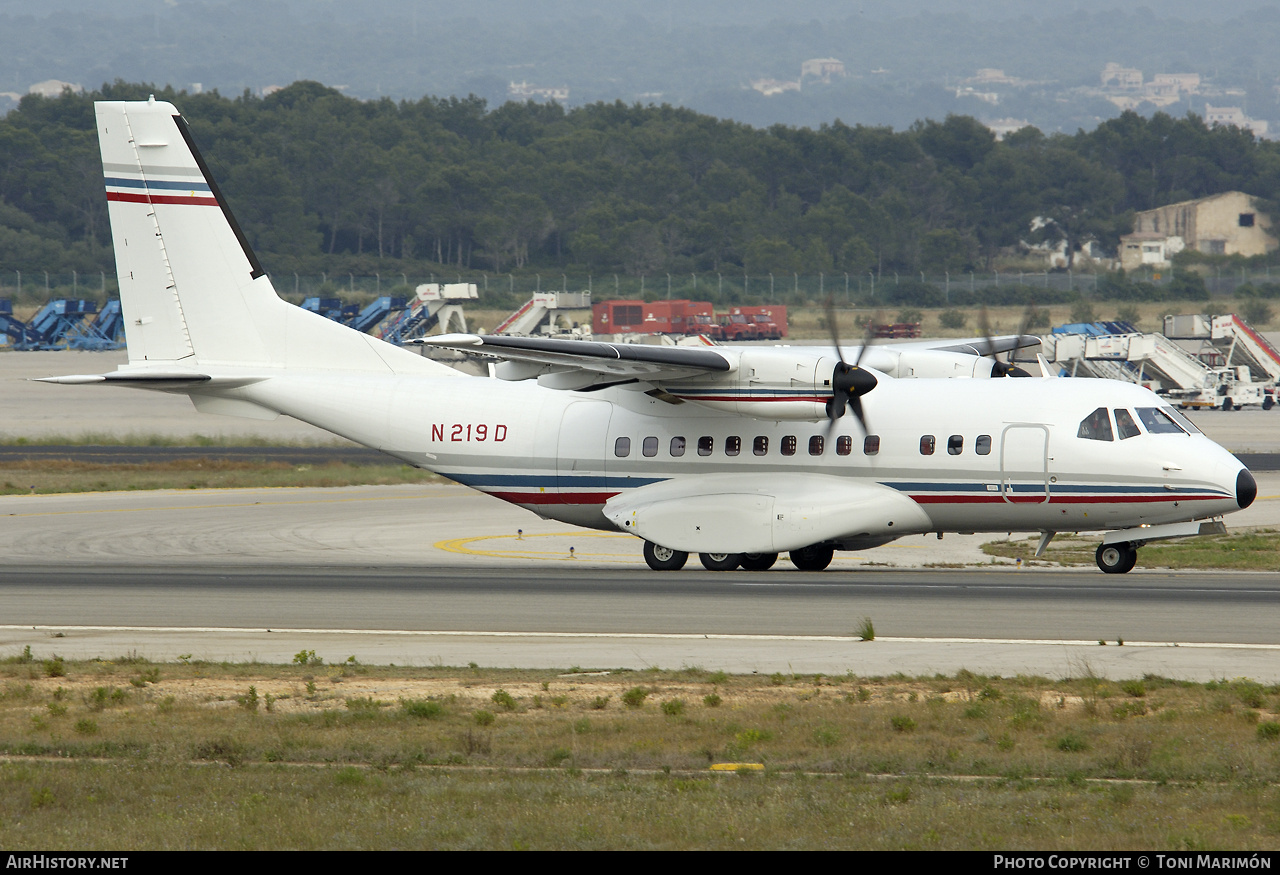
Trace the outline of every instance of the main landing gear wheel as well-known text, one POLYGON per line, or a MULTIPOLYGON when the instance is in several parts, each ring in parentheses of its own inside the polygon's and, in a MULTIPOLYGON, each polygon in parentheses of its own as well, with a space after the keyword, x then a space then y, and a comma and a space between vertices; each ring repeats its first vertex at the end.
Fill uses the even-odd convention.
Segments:
POLYGON ((1121 574, 1129 572, 1136 565, 1137 549, 1133 544, 1127 543, 1103 544, 1098 547, 1096 554, 1096 561, 1098 566, 1103 572, 1111 574, 1121 574))
POLYGON ((660 546, 647 541, 644 543, 643 554, 646 562, 651 569, 657 571, 677 571, 683 568, 688 558, 688 553, 660 546))
POLYGON ((705 569, 712 571, 733 571, 741 564, 742 555, 735 553, 700 553, 699 558, 705 569))
POLYGON ((748 553, 743 553, 741 561, 741 566, 744 570, 751 571, 765 571, 771 568, 776 562, 778 558, 778 553, 760 553, 756 554, 748 553))
POLYGON ((833 558, 834 548, 830 546, 818 545, 812 545, 807 547, 790 551, 789 556, 790 560, 800 571, 821 571, 828 567, 833 558))

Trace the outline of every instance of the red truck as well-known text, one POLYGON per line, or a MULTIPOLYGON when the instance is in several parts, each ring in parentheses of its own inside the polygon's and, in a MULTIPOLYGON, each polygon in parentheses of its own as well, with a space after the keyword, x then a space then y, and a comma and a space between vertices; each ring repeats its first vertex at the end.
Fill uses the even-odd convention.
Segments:
POLYGON ((645 302, 638 300, 611 301, 599 302, 593 306, 593 332, 600 334, 641 333, 652 334, 683 335, 705 333, 702 328, 712 321, 712 305, 708 302, 698 302, 682 300, 645 302))
POLYGON ((724 340, 724 332, 708 306, 708 312, 699 312, 690 314, 686 320, 685 333, 689 335, 702 335, 716 341, 724 340))
POLYGON ((727 341, 757 340, 758 333, 752 318, 743 314, 731 314, 719 315, 718 319, 723 333, 723 339, 727 341))
POLYGON ((592 310, 592 329, 594 334, 609 334, 636 333, 644 330, 644 311, 647 304, 641 300, 616 300, 594 303, 592 310))
POLYGON ((777 340, 787 336, 786 305, 750 306, 736 307, 732 309, 731 315, 744 315, 754 325, 757 338, 777 340))

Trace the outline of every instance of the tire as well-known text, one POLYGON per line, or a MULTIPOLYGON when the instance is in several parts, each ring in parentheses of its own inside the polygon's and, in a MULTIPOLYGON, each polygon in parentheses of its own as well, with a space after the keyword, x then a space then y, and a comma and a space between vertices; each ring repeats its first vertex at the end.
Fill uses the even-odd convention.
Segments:
POLYGON ((778 553, 767 553, 749 554, 742 554, 741 566, 744 570, 751 571, 765 571, 771 568, 776 562, 778 558, 778 553))
POLYGON ((688 552, 674 550, 656 545, 651 542, 646 541, 643 550, 645 561, 652 570, 659 571, 677 571, 683 568, 688 558, 688 552))
POLYGON ((1262 407, 1263 410, 1271 410, 1274 406, 1274 400, 1272 396, 1267 396, 1263 398, 1262 407))
POLYGON ((1233 402, 1231 397, 1225 397, 1220 408, 1224 411, 1233 411, 1233 402))
POLYGON ((742 555, 735 553, 722 554, 718 553, 699 553, 699 559, 704 568, 711 571, 733 571, 741 564, 742 555))
POLYGON ((1115 574, 1121 574, 1129 572, 1135 566, 1137 557, 1137 549, 1130 543, 1120 543, 1116 544, 1103 544, 1098 547, 1096 554, 1096 561, 1098 566, 1104 573, 1115 574))
POLYGON ((788 552, 790 560, 800 571, 821 571, 828 567, 834 556, 834 547, 818 544, 788 552))

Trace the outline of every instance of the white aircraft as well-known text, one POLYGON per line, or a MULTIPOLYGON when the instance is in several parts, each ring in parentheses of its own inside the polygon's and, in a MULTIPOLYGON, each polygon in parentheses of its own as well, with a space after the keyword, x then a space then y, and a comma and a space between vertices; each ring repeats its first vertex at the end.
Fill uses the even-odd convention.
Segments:
POLYGON ((473 377, 281 301, 245 240, 174 106, 152 101, 97 103, 96 112, 130 362, 109 374, 45 378, 50 382, 127 386, 189 395, 198 411, 268 419, 286 414, 559 521, 637 535, 651 569, 678 569, 694 551, 708 569, 767 570, 784 550, 801 570, 822 570, 837 550, 863 550, 915 533, 1039 531, 1041 554, 1056 532, 1099 531, 1098 566, 1121 574, 1134 567, 1138 547, 1151 540, 1223 531, 1221 516, 1250 505, 1257 487, 1249 471, 1153 393, 1134 385, 1103 380, 1000 379, 1011 367, 987 357, 1034 341, 1024 337, 859 349, 853 365, 837 349, 669 347, 467 335, 432 338, 429 343, 497 359, 496 379, 473 377))

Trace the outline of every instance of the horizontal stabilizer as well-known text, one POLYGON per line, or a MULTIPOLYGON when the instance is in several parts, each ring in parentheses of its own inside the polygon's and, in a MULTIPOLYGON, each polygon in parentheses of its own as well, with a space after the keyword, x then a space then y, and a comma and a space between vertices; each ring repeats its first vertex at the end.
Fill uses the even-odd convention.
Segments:
POLYGON ((95 384, 131 386, 137 388, 152 388, 156 389, 179 388, 197 385, 220 388, 236 388, 258 382, 262 378, 239 376, 215 377, 203 374, 175 372, 127 373, 117 372, 97 375, 73 375, 36 378, 32 381, 70 385, 84 385, 95 384))

